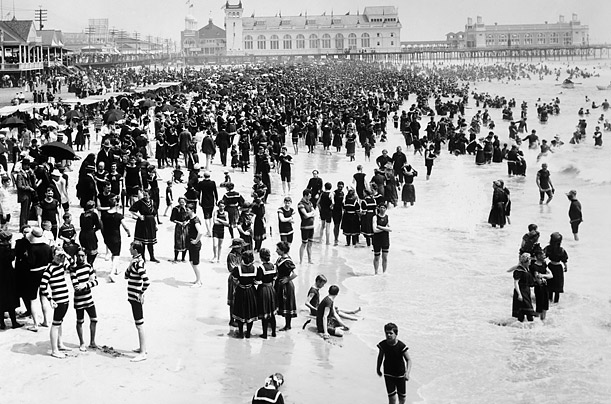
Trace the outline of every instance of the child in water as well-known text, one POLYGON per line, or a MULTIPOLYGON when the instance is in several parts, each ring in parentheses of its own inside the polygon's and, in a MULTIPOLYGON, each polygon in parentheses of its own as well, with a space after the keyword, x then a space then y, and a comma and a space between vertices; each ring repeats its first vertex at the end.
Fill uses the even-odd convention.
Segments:
MULTIPOLYGON (((324 275, 320 274, 315 279, 315 284, 309 289, 305 304, 310 311, 310 315, 315 316, 317 315, 317 311, 320 300, 320 289, 324 287, 327 283, 327 279, 324 275)), ((357 321, 358 319, 354 314, 360 313, 361 309, 360 306, 358 309, 350 311, 341 310, 337 308, 337 312, 340 317, 348 320, 357 321)), ((310 317, 304 324, 302 328, 305 329, 306 325, 310 323, 312 319, 310 317)))

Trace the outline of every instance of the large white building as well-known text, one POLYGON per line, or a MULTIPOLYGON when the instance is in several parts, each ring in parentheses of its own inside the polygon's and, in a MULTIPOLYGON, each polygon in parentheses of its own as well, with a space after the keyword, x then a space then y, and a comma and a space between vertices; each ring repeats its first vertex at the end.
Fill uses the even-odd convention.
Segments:
POLYGON ((400 36, 401 24, 399 20, 397 7, 385 6, 365 7, 362 13, 358 12, 355 16, 349 13, 338 15, 324 13, 320 15, 312 15, 260 17, 253 14, 248 17, 243 17, 244 9, 240 0, 238 4, 231 4, 228 0, 224 7, 225 12, 226 56, 263 55, 317 55, 371 52, 400 52, 400 36))

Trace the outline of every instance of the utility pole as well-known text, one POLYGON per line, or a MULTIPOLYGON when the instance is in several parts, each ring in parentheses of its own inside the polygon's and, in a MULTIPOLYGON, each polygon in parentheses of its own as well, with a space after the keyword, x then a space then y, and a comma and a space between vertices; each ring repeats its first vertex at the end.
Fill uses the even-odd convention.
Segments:
POLYGON ((35 20, 37 20, 39 24, 39 30, 42 30, 44 26, 43 23, 47 21, 47 9, 42 9, 42 5, 41 7, 40 5, 38 10, 34 10, 35 14, 35 20))
POLYGON ((95 27, 90 25, 85 30, 85 32, 88 36, 88 43, 89 49, 91 52, 91 37, 95 32, 95 27))
POLYGON ((139 43, 140 33, 137 31, 135 31, 133 35, 136 42, 136 54, 140 53, 139 52, 139 43))

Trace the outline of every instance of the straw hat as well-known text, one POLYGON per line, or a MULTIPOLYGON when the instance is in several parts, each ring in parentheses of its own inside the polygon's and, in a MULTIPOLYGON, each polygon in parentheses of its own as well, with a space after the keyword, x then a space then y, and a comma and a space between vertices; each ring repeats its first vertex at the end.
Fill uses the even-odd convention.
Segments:
POLYGON ((43 237, 43 231, 40 227, 35 227, 29 232, 30 233, 26 236, 31 245, 32 244, 44 244, 45 242, 44 238, 43 237))

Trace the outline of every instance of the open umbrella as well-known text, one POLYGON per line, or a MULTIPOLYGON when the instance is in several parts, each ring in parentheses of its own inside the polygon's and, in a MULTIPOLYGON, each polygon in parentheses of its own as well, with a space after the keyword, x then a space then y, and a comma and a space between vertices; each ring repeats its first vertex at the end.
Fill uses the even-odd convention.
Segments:
POLYGON ((40 147, 42 154, 49 157, 53 157, 57 160, 74 160, 78 158, 75 153, 71 146, 68 145, 61 142, 56 141, 54 142, 46 143, 40 147))
POLYGON ((81 119, 83 115, 79 110, 69 110, 65 115, 67 121, 71 121, 77 119, 81 119))
POLYGON ((158 104, 155 103, 157 102, 152 99, 147 99, 143 101, 142 100, 141 105, 140 103, 141 107, 146 108, 154 107, 158 104))
POLYGON ((1 122, 0 126, 5 127, 13 127, 20 126, 25 124, 25 122, 19 118, 14 116, 12 116, 5 119, 1 122))
POLYGON ((59 126, 60 125, 56 122, 52 120, 45 120, 41 122, 41 127, 47 127, 58 128, 59 126))
POLYGON ((178 107, 174 112, 178 114, 186 114, 187 112, 187 110, 186 109, 182 107, 178 107))
POLYGON ((166 104, 162 106, 161 111, 164 112, 172 112, 177 108, 169 104, 166 104))
POLYGON ((115 122, 120 120, 124 118, 124 112, 118 109, 112 109, 104 113, 103 118, 103 119, 106 124, 115 122))

